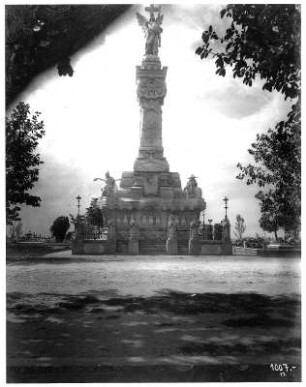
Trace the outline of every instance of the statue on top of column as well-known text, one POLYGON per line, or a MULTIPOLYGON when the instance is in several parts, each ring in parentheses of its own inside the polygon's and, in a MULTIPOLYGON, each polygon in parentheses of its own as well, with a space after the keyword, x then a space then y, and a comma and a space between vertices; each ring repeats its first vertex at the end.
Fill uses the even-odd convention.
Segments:
POLYGON ((161 44, 161 34, 163 30, 160 26, 161 26, 163 20, 163 16, 160 12, 160 6, 154 7, 154 5, 149 5, 151 6, 144 9, 149 12, 150 16, 149 21, 142 15, 137 12, 136 14, 137 20, 139 24, 143 29, 145 33, 145 37, 146 41, 145 46, 145 55, 151 55, 158 56, 158 50, 161 44), (158 12, 156 18, 154 12, 158 12))

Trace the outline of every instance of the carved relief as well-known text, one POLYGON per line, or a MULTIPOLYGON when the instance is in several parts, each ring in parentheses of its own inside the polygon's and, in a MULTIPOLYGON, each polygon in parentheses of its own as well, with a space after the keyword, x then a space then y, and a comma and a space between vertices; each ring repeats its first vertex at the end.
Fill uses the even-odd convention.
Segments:
POLYGON ((185 197, 184 192, 180 190, 176 190, 175 192, 174 190, 174 198, 177 199, 184 199, 185 197))
POLYGON ((136 186, 143 186, 143 178, 140 176, 135 176, 134 179, 133 185, 136 186))
POLYGON ((160 115, 162 114, 162 112, 161 105, 163 101, 161 99, 157 99, 153 100, 152 99, 148 100, 146 99, 142 99, 141 102, 142 108, 145 110, 152 110, 156 113, 160 115))
POLYGON ((137 171, 144 171, 142 172, 148 171, 152 171, 156 172, 161 171, 167 171, 169 170, 169 166, 165 158, 159 159, 155 158, 149 159, 139 158, 135 160, 134 169, 137 171))
POLYGON ((175 239, 177 235, 176 220, 174 215, 170 215, 169 217, 167 230, 168 232, 168 238, 173 239, 174 237, 175 239))
POLYGON ((145 183, 144 188, 144 194, 147 195, 156 195, 158 192, 158 176, 156 175, 152 176, 148 176, 145 183))
POLYGON ((129 235, 129 239, 132 240, 137 240, 139 235, 138 236, 138 232, 139 234, 137 224, 135 221, 132 221, 130 225, 129 235))
POLYGON ((151 160, 155 158, 157 158, 157 152, 154 150, 148 150, 146 151, 142 151, 141 154, 143 158, 151 160))
POLYGON ((147 179, 147 183, 152 186, 157 187, 158 185, 158 176, 156 175, 152 176, 148 176, 147 179))
POLYGON ((139 98, 155 99, 160 98, 164 98, 166 94, 166 85, 164 81, 165 80, 157 79, 152 79, 148 78, 150 79, 141 79, 138 84, 137 93, 139 98))

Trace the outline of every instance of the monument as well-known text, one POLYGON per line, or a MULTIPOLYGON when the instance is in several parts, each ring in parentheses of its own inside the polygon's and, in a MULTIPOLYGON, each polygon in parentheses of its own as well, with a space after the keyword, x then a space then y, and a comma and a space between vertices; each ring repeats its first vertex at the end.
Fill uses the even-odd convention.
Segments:
POLYGON ((184 254, 199 253, 198 243, 196 241, 194 228, 198 226, 200 214, 206 207, 201 190, 198 186, 195 176, 191 175, 186 186, 182 188, 179 172, 171 172, 167 161, 165 157, 162 139, 162 108, 167 92, 166 80, 167 68, 162 66, 159 56, 159 48, 161 44, 162 25, 163 17, 160 6, 151 6, 144 9, 149 13, 148 18, 138 13, 136 14, 137 20, 145 35, 145 49, 141 64, 136 67, 137 98, 140 106, 140 141, 138 155, 135 161, 133 171, 124 171, 121 176, 119 189, 114 178, 107 172, 104 180, 105 184, 101 197, 94 204, 102 209, 103 215, 104 233, 100 232, 101 238, 88 239, 88 233, 83 233, 87 226, 79 220, 76 226, 76 237, 72 249, 74 254, 114 254, 118 253, 137 254, 184 254))

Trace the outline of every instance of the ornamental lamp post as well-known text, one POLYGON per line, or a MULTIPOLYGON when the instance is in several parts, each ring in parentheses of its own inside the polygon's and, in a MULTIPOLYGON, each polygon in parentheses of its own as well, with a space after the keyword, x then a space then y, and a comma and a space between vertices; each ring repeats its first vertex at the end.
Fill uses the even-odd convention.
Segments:
POLYGON ((228 204, 229 199, 225 196, 223 200, 225 203, 225 207, 224 205, 225 211, 225 218, 227 221, 227 211, 228 207, 227 202, 228 204))
POLYGON ((79 194, 76 198, 77 202, 77 210, 78 208, 77 213, 77 217, 81 216, 80 215, 80 203, 81 197, 79 194))
POLYGON ((202 223, 204 226, 205 222, 205 211, 204 209, 201 213, 202 223))

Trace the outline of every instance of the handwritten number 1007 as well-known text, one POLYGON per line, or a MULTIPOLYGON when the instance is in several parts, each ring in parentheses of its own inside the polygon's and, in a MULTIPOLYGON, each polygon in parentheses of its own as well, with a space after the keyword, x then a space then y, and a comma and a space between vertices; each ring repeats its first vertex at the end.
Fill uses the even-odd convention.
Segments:
MULTIPOLYGON (((289 368, 287 364, 275 364, 271 363, 270 365, 270 369, 271 367, 272 371, 281 372, 285 371, 288 372, 289 368)), ((295 368, 294 366, 293 368, 295 368)))

